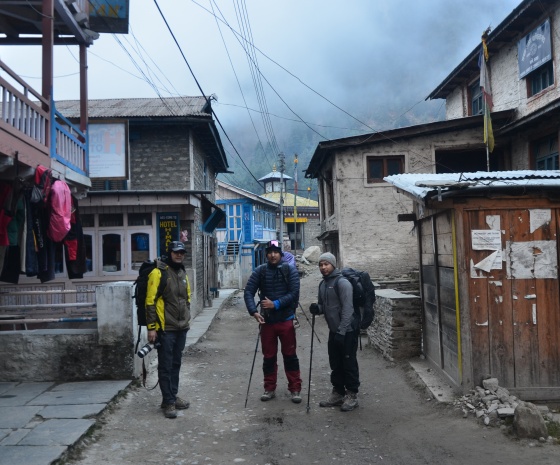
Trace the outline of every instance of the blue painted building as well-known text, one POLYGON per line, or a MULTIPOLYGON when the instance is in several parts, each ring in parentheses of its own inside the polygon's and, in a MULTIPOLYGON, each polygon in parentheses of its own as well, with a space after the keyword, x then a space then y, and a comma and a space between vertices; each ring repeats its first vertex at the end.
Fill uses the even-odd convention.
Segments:
POLYGON ((218 266, 219 286, 223 288, 237 287, 242 288, 253 270, 259 265, 266 261, 264 249, 267 242, 278 237, 278 227, 276 217, 279 207, 278 203, 222 181, 217 181, 215 203, 227 214, 216 230, 218 249, 218 266))

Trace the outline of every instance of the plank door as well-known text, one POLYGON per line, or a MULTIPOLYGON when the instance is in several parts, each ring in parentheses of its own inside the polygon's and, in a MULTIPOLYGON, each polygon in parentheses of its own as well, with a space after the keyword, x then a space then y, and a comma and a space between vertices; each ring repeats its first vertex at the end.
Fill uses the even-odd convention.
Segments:
POLYGON ((515 388, 527 393, 535 399, 540 388, 554 388, 560 384, 560 335, 557 233, 558 224, 557 212, 552 209, 486 209, 466 212, 465 232, 467 267, 469 274, 469 300, 472 346, 473 380, 478 386, 484 377, 491 376, 498 378, 500 385, 509 389, 515 388))

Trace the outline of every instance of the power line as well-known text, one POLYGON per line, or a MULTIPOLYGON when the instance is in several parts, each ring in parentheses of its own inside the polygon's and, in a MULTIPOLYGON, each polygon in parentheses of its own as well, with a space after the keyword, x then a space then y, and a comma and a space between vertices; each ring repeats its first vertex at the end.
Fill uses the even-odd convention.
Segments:
MULTIPOLYGON (((220 33, 221 38, 225 49, 237 83, 250 119, 252 125, 258 140, 260 146, 267 160, 272 168, 272 165, 265 150, 250 112, 238 77, 236 71, 223 35, 218 21, 217 17, 215 16, 216 25, 220 33)), ((221 13, 218 6, 216 6, 221 13)), ((214 8, 213 4, 210 5, 214 8)))
POLYGON ((157 1, 158 0, 153 0, 166 26, 175 43, 178 48, 180 53, 192 76, 201 94, 205 99, 211 111, 224 134, 230 143, 235 152, 239 157, 245 167, 252 177, 258 182, 257 178, 253 174, 244 162, 224 128, 215 112, 212 108, 210 100, 205 94, 202 89, 200 84, 193 71, 187 59, 170 26, 157 1))
POLYGON ((241 8, 238 0, 234 4, 237 19, 244 42, 239 42, 245 53, 251 74, 256 94, 257 100, 262 111, 261 115, 266 133, 270 144, 277 155, 280 151, 268 113, 268 109, 266 101, 266 97, 262 83, 261 75, 258 69, 258 63, 253 44, 252 35, 250 29, 248 16, 245 9, 241 8))

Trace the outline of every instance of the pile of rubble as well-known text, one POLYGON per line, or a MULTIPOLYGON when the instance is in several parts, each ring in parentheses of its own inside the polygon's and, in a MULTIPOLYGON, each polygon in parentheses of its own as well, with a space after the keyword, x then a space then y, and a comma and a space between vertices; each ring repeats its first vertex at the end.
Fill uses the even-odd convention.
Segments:
POLYGON ((542 442, 558 443, 559 439, 549 436, 549 430, 559 432, 560 414, 544 405, 537 405, 523 401, 512 395, 507 389, 500 387, 498 379, 494 378, 489 378, 482 381, 483 387, 478 386, 467 395, 463 396, 454 402, 454 406, 462 411, 464 419, 473 415, 486 426, 496 426, 505 429, 520 438, 526 438, 537 439, 542 442))

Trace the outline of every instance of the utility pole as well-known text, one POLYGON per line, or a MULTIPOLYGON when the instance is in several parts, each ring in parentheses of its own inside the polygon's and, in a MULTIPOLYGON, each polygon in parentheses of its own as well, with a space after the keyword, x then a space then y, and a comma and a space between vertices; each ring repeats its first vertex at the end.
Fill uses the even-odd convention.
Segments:
POLYGON ((283 175, 285 168, 285 157, 283 153, 280 153, 279 156, 280 180, 280 222, 279 233, 280 237, 279 238, 280 243, 283 247, 284 213, 283 209, 284 203, 284 198, 283 189, 284 191, 283 175))
POLYGON ((299 155, 295 154, 294 165, 294 209, 293 213, 294 227, 294 251, 297 255, 298 226, 297 221, 297 203, 298 183, 297 174, 298 160, 298 156, 299 155))

